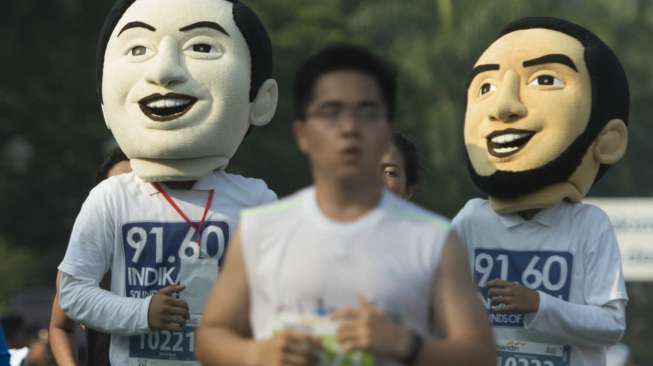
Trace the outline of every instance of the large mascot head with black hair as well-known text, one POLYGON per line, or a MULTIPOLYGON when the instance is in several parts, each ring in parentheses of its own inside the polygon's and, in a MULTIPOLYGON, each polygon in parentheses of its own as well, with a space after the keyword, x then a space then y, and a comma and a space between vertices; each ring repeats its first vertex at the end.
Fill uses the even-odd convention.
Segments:
POLYGON ((626 150, 629 107, 629 91, 625 73, 618 59, 608 46, 595 35, 583 27, 563 20, 551 18, 524 18, 509 24, 501 33, 500 37, 485 50, 474 66, 468 87, 464 134, 471 176, 475 184, 489 196, 492 207, 498 212, 507 213, 552 206, 564 199, 578 202, 587 194, 593 183, 604 174, 608 166, 620 160, 626 150))
POLYGON ((139 177, 147 181, 193 180, 226 166, 250 128, 268 123, 275 113, 278 96, 277 83, 271 78, 272 64, 272 53, 270 40, 264 27, 256 15, 247 7, 236 0, 118 0, 106 20, 100 38, 98 53, 98 92, 106 122, 121 148, 131 160, 132 167, 139 177))

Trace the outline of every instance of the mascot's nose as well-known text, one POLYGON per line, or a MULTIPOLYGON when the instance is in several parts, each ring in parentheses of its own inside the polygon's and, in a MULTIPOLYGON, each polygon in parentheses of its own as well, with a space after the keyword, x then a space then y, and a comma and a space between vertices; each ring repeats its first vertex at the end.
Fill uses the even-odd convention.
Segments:
POLYGON ((527 110, 520 100, 520 76, 510 69, 504 75, 503 81, 497 91, 495 99, 493 102, 494 104, 490 110, 490 121, 498 121, 507 123, 514 122, 526 116, 527 110))
POLYGON ((153 62, 149 67, 145 76, 147 82, 156 84, 167 87, 176 84, 185 82, 188 78, 188 73, 181 61, 180 51, 176 41, 170 37, 165 37, 160 41, 158 53, 154 58, 153 62))

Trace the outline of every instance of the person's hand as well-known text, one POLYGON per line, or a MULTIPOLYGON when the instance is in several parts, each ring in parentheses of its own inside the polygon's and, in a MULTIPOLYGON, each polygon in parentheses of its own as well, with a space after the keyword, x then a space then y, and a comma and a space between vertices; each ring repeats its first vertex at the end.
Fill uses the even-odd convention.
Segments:
POLYGON ((158 330, 181 331, 189 317, 189 311, 187 303, 183 300, 172 298, 172 294, 182 291, 186 287, 179 285, 171 285, 159 290, 156 294, 152 296, 149 306, 148 313, 148 325, 151 330, 158 330))
POLYGON ((486 285, 489 289, 489 297, 494 311, 498 313, 534 313, 538 311, 539 307, 539 294, 537 291, 524 287, 521 284, 498 279, 488 281, 486 285))
POLYGON ((258 364, 265 366, 310 366, 319 364, 319 353, 321 349, 321 344, 319 339, 309 335, 287 331, 282 331, 269 339, 258 343, 257 354, 258 364))
POLYGON ((362 296, 359 296, 359 308, 348 308, 337 310, 331 315, 332 319, 342 322, 337 331, 337 337, 339 345, 344 352, 363 351, 371 353, 375 355, 400 359, 404 358, 409 351, 412 340, 412 332, 384 314, 362 296))

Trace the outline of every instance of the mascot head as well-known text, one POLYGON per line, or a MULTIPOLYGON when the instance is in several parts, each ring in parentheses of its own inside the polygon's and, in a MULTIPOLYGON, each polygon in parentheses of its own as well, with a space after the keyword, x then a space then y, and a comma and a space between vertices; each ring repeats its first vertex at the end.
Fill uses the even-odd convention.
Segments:
POLYGON ((627 146, 627 125, 629 110, 629 90, 625 72, 612 50, 595 35, 583 27, 563 20, 551 18, 524 18, 509 24, 479 58, 472 71, 468 86, 464 133, 470 173, 475 184, 489 196, 492 207, 498 212, 505 213, 549 207, 563 200, 580 201, 611 164, 621 159, 627 146))
POLYGON ((101 32, 98 51, 98 91, 105 120, 121 148, 130 159, 134 170, 144 181, 194 180, 214 170, 226 167, 250 127, 266 125, 272 118, 277 107, 278 91, 276 81, 271 78, 272 66, 272 54, 270 38, 258 17, 246 6, 236 0, 118 0, 106 20, 101 32))

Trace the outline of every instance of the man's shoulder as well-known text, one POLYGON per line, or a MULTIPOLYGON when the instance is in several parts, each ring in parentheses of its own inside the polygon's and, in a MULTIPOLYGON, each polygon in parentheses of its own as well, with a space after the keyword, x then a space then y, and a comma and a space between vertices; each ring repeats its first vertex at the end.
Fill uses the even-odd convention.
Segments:
POLYGON ((416 204, 401 198, 389 192, 384 193, 384 198, 385 202, 383 207, 387 215, 391 215, 396 220, 404 221, 413 224, 424 224, 429 226, 433 225, 447 229, 450 225, 450 221, 442 215, 419 206, 416 204))
POLYGON ((283 215, 285 216, 294 211, 296 212, 299 208, 304 207, 307 197, 312 193, 312 188, 305 188, 289 196, 283 198, 277 201, 272 202, 256 207, 244 209, 242 212, 242 217, 250 219, 254 218, 258 220, 263 220, 280 217, 279 215, 283 215))
POLYGON ((134 172, 126 173, 109 177, 103 180, 91 189, 89 194, 89 198, 108 198, 127 193, 136 190, 146 189, 146 183, 138 178, 134 172))
POLYGON ((456 215, 453 220, 455 223, 463 221, 476 220, 485 216, 489 215, 493 216, 497 214, 491 208, 488 200, 479 198, 474 198, 467 201, 463 207, 456 215))
POLYGON ((228 173, 224 171, 217 171, 212 173, 213 180, 212 181, 217 194, 222 194, 227 195, 243 204, 246 207, 251 207, 266 204, 277 200, 277 196, 262 179, 247 177, 237 174, 228 173))

